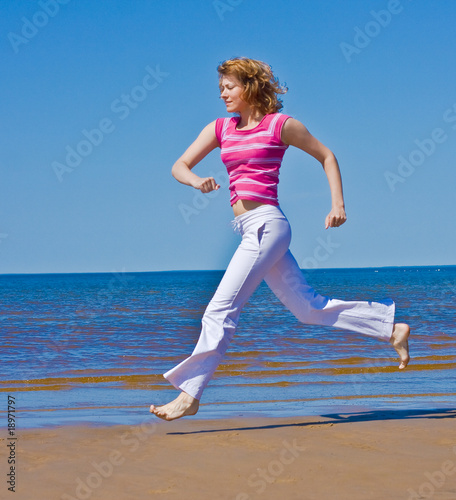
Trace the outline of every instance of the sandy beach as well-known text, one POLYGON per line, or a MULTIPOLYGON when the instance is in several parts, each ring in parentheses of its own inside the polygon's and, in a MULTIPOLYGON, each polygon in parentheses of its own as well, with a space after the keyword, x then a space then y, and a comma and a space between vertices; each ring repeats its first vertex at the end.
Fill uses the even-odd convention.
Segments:
MULTIPOLYGON (((75 425, 17 431, 15 494, 8 491, 8 484, 3 480, 1 498, 61 500, 86 499, 102 500, 113 499, 121 500, 150 498, 165 499, 220 499, 241 500, 278 498, 324 500, 412 499, 419 498, 456 499, 456 409, 429 411, 379 411, 311 417, 276 418, 247 418, 208 420, 189 418, 171 422, 164 422, 146 414, 142 424, 134 426, 93 426, 75 425)), ((9 468, 6 431, 2 436, 2 472, 9 468)))

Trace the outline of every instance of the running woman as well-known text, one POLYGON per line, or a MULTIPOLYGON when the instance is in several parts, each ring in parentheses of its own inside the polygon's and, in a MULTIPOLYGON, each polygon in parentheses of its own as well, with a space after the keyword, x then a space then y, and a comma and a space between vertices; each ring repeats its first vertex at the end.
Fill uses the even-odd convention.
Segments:
POLYGON ((400 358, 399 370, 405 369, 409 361, 408 339, 411 331, 407 323, 394 323, 395 303, 391 300, 381 302, 361 301, 344 301, 322 296, 310 287, 289 249, 291 237, 290 225, 279 205, 277 191, 281 162, 287 148, 292 145, 311 155, 321 163, 329 183, 332 203, 331 209, 325 220, 325 228, 338 227, 347 222, 340 171, 335 155, 312 135, 300 121, 281 113, 282 103, 278 96, 287 92, 275 77, 269 65, 263 62, 243 57, 225 61, 218 67, 220 96, 225 103, 227 112, 236 114, 230 118, 220 118, 208 124, 172 168, 172 175, 180 182, 206 193, 220 188, 213 177, 201 178, 191 170, 218 146, 221 150, 221 158, 227 169, 230 181, 230 202, 235 216, 233 224, 242 236, 242 240, 203 316, 201 333, 192 355, 163 375, 180 393, 176 399, 162 406, 151 405, 150 412, 167 421, 198 413, 200 397, 222 359, 235 333, 241 311, 248 299, 263 280, 281 301, 301 323, 336 327, 374 337, 391 343, 400 358))

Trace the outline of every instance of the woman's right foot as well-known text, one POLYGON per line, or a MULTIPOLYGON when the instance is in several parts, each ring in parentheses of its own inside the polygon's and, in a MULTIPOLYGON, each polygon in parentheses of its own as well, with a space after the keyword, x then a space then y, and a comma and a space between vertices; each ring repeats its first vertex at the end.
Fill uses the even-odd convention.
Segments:
POLYGON ((151 405, 150 412, 154 414, 161 419, 169 421, 177 419, 186 416, 195 415, 199 408, 199 401, 191 396, 184 392, 181 392, 177 398, 166 405, 160 406, 151 405))
POLYGON ((408 364, 410 359, 409 352, 408 340, 410 333, 410 328, 408 324, 402 323, 395 324, 390 342, 398 354, 400 358, 401 362, 398 369, 404 369, 408 364))

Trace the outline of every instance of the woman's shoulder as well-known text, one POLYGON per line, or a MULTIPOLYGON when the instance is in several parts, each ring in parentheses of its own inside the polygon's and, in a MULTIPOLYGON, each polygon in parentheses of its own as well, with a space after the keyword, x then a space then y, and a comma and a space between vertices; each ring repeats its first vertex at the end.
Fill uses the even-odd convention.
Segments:
POLYGON ((236 126, 238 119, 237 117, 233 116, 229 117, 220 117, 215 120, 215 124, 216 128, 221 129, 225 129, 225 130, 230 127, 236 126))
POLYGON ((235 127, 237 122, 235 117, 220 117, 215 120, 215 133, 218 140, 221 145, 224 136, 228 131, 235 127))
POLYGON ((284 113, 278 112, 274 113, 271 113, 265 116, 265 125, 269 127, 273 125, 275 127, 279 127, 281 128, 286 121, 290 118, 292 118, 291 116, 284 113))
POLYGON ((271 112, 269 120, 266 124, 268 127, 269 133, 271 133, 279 144, 283 145, 282 137, 282 130, 285 124, 291 116, 280 112, 272 113, 271 112))

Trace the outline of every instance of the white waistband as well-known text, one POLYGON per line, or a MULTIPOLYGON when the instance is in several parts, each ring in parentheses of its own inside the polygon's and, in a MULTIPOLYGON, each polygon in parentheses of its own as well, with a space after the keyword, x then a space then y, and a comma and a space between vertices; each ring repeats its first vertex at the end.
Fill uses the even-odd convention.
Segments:
POLYGON ((286 219, 286 217, 279 206, 269 205, 262 205, 237 216, 230 222, 235 232, 240 233, 242 229, 260 219, 267 220, 273 218, 282 218, 286 219))

